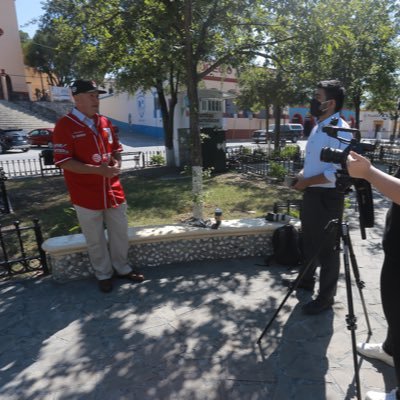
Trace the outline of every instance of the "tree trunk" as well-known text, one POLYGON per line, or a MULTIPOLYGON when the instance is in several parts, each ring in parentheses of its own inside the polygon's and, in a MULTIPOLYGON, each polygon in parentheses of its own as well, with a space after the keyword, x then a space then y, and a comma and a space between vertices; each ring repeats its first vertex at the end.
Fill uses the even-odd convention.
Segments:
POLYGON ((275 103, 274 108, 275 130, 274 133, 274 150, 278 152, 280 148, 280 125, 282 110, 280 105, 275 103))
POLYGON ((266 131, 266 135, 268 134, 269 128, 269 103, 268 99, 265 99, 265 104, 266 118, 265 116, 266 122, 265 127, 266 131))
POLYGON ((189 111, 190 109, 189 122, 192 148, 191 149, 192 175, 193 216, 194 218, 199 220, 203 219, 203 191, 202 168, 202 161, 201 144, 199 124, 199 111, 198 88, 197 63, 193 56, 192 33, 192 0, 185 0, 185 46, 187 82, 187 91, 189 102, 189 111))
MULTIPOLYGON (((396 114, 394 119, 393 122, 393 138, 396 139, 396 134, 398 123, 399 116, 400 115, 396 114)), ((397 134, 397 138, 399 138, 400 134, 400 130, 399 128, 399 133, 397 134)))
POLYGON ((360 128, 360 116, 361 100, 361 96, 359 95, 354 95, 353 98, 353 102, 355 113, 355 128, 358 129, 360 128))
POLYGON ((177 103, 177 94, 172 91, 171 96, 169 103, 169 109, 165 94, 162 81, 158 81, 156 87, 162 115, 163 126, 164 132, 164 141, 166 149, 166 160, 168 166, 175 166, 175 155, 173 147, 174 118, 174 110, 177 103))

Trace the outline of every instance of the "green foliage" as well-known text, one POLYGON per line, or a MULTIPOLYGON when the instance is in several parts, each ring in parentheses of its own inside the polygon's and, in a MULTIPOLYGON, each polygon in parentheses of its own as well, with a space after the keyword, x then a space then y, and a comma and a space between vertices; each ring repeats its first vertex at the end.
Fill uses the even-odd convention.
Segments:
MULTIPOLYGON (((77 221, 77 217, 75 208, 73 207, 67 207, 69 208, 64 208, 63 211, 68 218, 72 221, 77 221)), ((81 233, 81 230, 78 222, 77 224, 72 226, 68 229, 68 233, 72 234, 75 233, 81 233)))
POLYGON ((280 158, 291 160, 295 160, 299 158, 300 154, 300 147, 297 145, 290 145, 282 148, 279 153, 280 158))
POLYGON ((257 148, 253 150, 253 153, 252 153, 255 158, 259 158, 261 160, 266 158, 268 153, 261 148, 257 148))
POLYGON ((283 166, 279 163, 278 162, 270 161, 269 167, 269 171, 268 175, 271 177, 275 178, 279 181, 283 181, 285 176, 287 175, 287 171, 284 166, 283 166))
POLYGON ((359 0, 341 1, 339 7, 337 2, 331 0, 325 1, 301 2, 293 1, 272 2, 270 20, 276 22, 265 27, 265 36, 275 40, 273 44, 265 47, 264 52, 266 71, 259 71, 260 67, 244 71, 240 78, 242 95, 240 103, 257 110, 265 109, 267 104, 273 104, 276 118, 279 107, 274 104, 274 100, 278 103, 281 90, 289 95, 281 97, 284 105, 298 103, 298 97, 305 99, 311 95, 316 82, 323 79, 340 79, 344 84, 348 93, 347 97, 349 106, 355 109, 358 123, 360 106, 367 94, 383 99, 392 85, 399 70, 400 52, 398 37, 399 27, 398 0, 369 0, 363 1, 359 0), (273 89, 274 77, 268 86, 270 75, 274 75, 277 86, 273 89), (297 93, 295 97, 290 98, 290 88, 297 93))
POLYGON ((294 218, 299 219, 300 219, 300 211, 299 209, 295 209, 291 208, 289 211, 288 215, 289 215, 294 218))
POLYGON ((340 7, 332 1, 316 2, 314 7, 310 8, 306 21, 310 39, 304 42, 303 49, 306 62, 303 66, 305 71, 310 71, 313 76, 318 76, 325 79, 335 77, 342 81, 347 90, 349 105, 354 107, 356 114, 356 122, 359 123, 359 110, 365 95, 370 92, 379 92, 383 93, 389 88, 390 82, 389 78, 399 67, 399 57, 398 34, 399 20, 394 18, 394 11, 399 4, 394 0, 383 0, 378 2, 374 0, 352 0, 340 3, 340 7))
POLYGON ((252 149, 247 147, 241 147, 240 152, 240 154, 245 155, 251 155, 252 153, 252 149))
MULTIPOLYGON (((202 177, 203 179, 207 179, 211 178, 214 170, 214 167, 210 167, 208 168, 203 168, 202 171, 202 177)), ((185 165, 181 174, 188 177, 192 177, 192 167, 188 165, 185 165)))
POLYGON ((150 157, 150 163, 153 165, 165 165, 165 158, 160 154, 155 154, 150 157))
MULTIPOLYGON (((35 217, 39 218, 44 238, 70 234, 77 232, 78 223, 75 211, 71 208, 69 196, 66 189, 63 177, 27 178, 7 181, 7 191, 12 201, 14 214, 3 215, 2 226, 7 226, 17 219, 26 224, 35 217)), ((133 226, 176 223, 190 216, 192 205, 191 179, 185 179, 178 175, 169 179, 160 179, 156 176, 137 176, 128 172, 122 175, 122 179, 129 206, 128 213, 129 225, 133 226)), ((207 195, 205 199, 205 215, 211 218, 214 213, 215 207, 219 206, 224 211, 224 218, 228 219, 248 217, 248 212, 253 211, 258 215, 263 215, 272 209, 273 203, 277 201, 282 202, 293 198, 293 191, 286 188, 270 185, 261 179, 243 179, 238 173, 213 175, 206 183, 207 195)))

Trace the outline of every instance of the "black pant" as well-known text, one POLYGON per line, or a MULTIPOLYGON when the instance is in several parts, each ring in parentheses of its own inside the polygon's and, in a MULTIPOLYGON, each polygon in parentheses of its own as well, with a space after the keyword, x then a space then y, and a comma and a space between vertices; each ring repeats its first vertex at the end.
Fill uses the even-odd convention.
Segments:
POLYGON ((338 229, 335 230, 328 236, 325 229, 330 220, 342 218, 344 202, 344 195, 335 189, 321 188, 316 188, 312 187, 306 189, 304 193, 301 212, 302 234, 304 257, 304 263, 303 268, 308 265, 310 261, 318 251, 318 257, 313 265, 310 265, 302 280, 305 283, 313 282, 316 268, 321 267, 320 274, 319 297, 323 300, 330 301, 335 296, 340 267, 340 252, 338 244, 338 229))
POLYGON ((400 387, 400 313, 399 309, 400 301, 400 293, 399 289, 400 275, 400 263, 396 257, 385 254, 385 257, 381 273, 381 296, 383 309, 388 325, 387 337, 383 345, 383 348, 388 354, 393 356, 398 387, 400 387))

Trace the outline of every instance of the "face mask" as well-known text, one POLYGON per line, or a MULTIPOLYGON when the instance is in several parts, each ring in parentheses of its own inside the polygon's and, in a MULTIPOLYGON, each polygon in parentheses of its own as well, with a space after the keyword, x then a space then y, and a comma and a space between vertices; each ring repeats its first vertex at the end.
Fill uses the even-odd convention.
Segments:
POLYGON ((322 102, 318 101, 317 99, 313 98, 310 103, 310 114, 315 117, 317 118, 323 114, 327 109, 328 108, 322 109, 321 108, 322 104, 326 103, 328 101, 322 102))

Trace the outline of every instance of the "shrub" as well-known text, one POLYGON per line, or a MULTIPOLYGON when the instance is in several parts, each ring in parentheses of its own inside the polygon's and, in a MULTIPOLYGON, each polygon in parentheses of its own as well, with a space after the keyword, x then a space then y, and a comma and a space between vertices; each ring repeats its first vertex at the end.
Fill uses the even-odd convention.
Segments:
POLYGON ((150 157, 150 163, 153 165, 163 165, 165 164, 165 160, 163 156, 160 154, 155 154, 150 157))
POLYGON ((251 155, 252 153, 252 149, 250 148, 242 147, 241 145, 240 154, 245 155, 251 155))
POLYGON ((285 176, 287 175, 287 171, 285 167, 278 163, 273 161, 271 161, 269 165, 269 171, 268 175, 271 177, 275 178, 280 181, 283 181, 285 176))
POLYGON ((284 159, 295 160, 299 158, 300 154, 300 147, 297 145, 288 145, 290 146, 285 146, 280 152, 280 157, 284 159))

